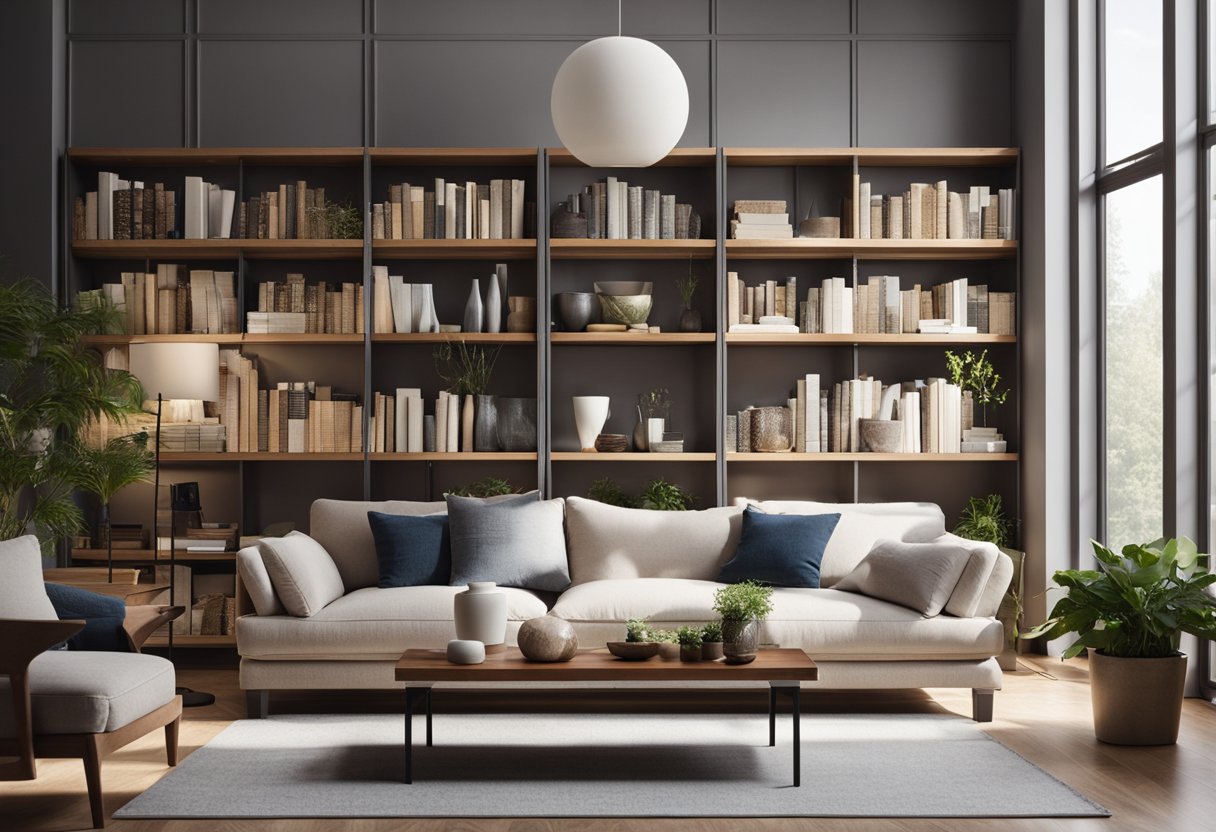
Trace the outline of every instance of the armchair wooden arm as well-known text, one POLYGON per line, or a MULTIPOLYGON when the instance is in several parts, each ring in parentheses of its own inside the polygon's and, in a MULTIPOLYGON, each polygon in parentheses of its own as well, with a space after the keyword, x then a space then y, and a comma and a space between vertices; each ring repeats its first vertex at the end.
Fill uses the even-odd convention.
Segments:
POLYGON ((154 632, 183 615, 185 611, 184 606, 164 606, 143 605, 127 607, 123 627, 132 652, 140 652, 143 645, 154 632))
POLYGON ((62 642, 83 629, 85 622, 78 620, 28 620, 0 619, 0 674, 9 677, 12 698, 14 737, 0 740, 0 755, 17 758, 9 762, 0 763, 0 780, 33 780, 36 775, 33 740, 32 712, 28 678, 28 668, 33 659, 50 647, 62 642))

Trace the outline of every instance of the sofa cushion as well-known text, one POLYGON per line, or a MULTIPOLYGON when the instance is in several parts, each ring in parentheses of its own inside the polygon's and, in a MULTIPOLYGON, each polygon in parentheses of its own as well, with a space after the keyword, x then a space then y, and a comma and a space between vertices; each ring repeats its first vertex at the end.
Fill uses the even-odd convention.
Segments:
POLYGON ((313 502, 310 511, 310 535, 329 552, 348 590, 378 586, 379 573, 374 540, 367 518, 368 510, 397 515, 423 515, 445 512, 445 502, 383 501, 353 501, 318 499, 313 502))
MULTIPOLYGON (((114 731, 171 701, 175 695, 175 672, 172 664, 164 658, 145 654, 102 652, 48 651, 37 656, 28 667, 34 734, 96 733, 114 731)), ((0 737, 13 737, 12 711, 8 704, 11 689, 7 678, 0 677, 0 700, 6 703, 0 710, 0 737)))
POLYGON ((969 558, 955 587, 946 603, 943 612, 960 617, 969 617, 977 615, 987 587, 997 576, 997 568, 1000 561, 1008 558, 996 546, 988 542, 970 540, 948 533, 938 538, 935 542, 956 546, 969 551, 969 558))
POLYGON ((368 518, 375 542, 379 569, 379 588, 426 585, 446 585, 451 581, 451 558, 448 517, 446 513, 421 516, 392 515, 369 510, 368 518))
POLYGON ((236 561, 237 569, 243 587, 250 597, 257 615, 278 615, 284 613, 284 609, 276 594, 269 574, 266 569, 259 546, 249 546, 238 551, 236 561))
POLYGON ((734 556, 722 569, 718 580, 729 583, 753 580, 777 586, 817 588, 820 584, 820 566, 826 546, 840 518, 840 514, 808 515, 770 515, 748 506, 742 518, 742 533, 734 556))
MULTIPOLYGON (((455 635, 453 619, 454 596, 465 589, 457 586, 418 586, 385 589, 373 588, 358 589, 333 602, 311 618, 298 618, 287 616, 240 618, 237 626, 238 648, 242 657, 260 659, 397 660, 406 648, 443 648, 455 635)), ((535 595, 525 590, 503 587, 499 589, 506 596, 510 641, 522 621, 546 615, 546 605, 535 595)))
MULTIPOLYGON (((761 642, 805 649, 814 660, 905 661, 990 658, 1002 652, 1003 638, 1000 622, 987 618, 924 617, 904 607, 867 596, 831 589, 775 588, 773 595, 773 612, 761 625, 761 642)), ((712 609, 714 593, 723 585, 716 582, 674 579, 631 579, 597 581, 572 587, 563 594, 551 612, 574 623, 582 646, 588 647, 624 637, 624 622, 631 618, 647 618, 665 629, 717 619, 712 609)))
POLYGON ((880 540, 856 568, 835 585, 838 590, 855 592, 901 605, 928 617, 936 616, 941 612, 956 586, 971 556, 967 549, 944 542, 920 543, 904 543, 892 540, 880 540))
POLYGON ((493 502, 475 498, 447 495, 451 548, 451 586, 463 586, 475 581, 493 581, 499 585, 542 591, 561 591, 570 584, 564 529, 564 500, 540 500, 537 491, 510 499, 493 502))
POLYGON ((945 533, 943 513, 939 507, 931 503, 899 502, 875 503, 833 503, 773 500, 757 502, 739 498, 735 505, 753 505, 769 514, 814 514, 839 513, 841 518, 825 550, 821 568, 821 585, 828 588, 852 571, 878 539, 886 538, 914 542, 927 542, 945 533))
POLYGON ((266 570, 270 577, 276 594, 289 614, 304 617, 314 615, 331 602, 346 593, 343 582, 335 564, 325 548, 309 536, 298 532, 292 532, 281 538, 265 538, 258 543, 266 570))
POLYGON ((27 620, 56 620, 58 616, 45 591, 42 572, 41 552, 38 540, 33 534, 0 542, 0 618, 27 620))
POLYGON ((708 580, 716 578, 723 564, 732 557, 738 544, 742 525, 742 509, 737 507, 714 508, 698 511, 673 512, 622 508, 579 497, 567 498, 566 527, 569 544, 570 577, 574 584, 606 579, 663 577, 708 580))

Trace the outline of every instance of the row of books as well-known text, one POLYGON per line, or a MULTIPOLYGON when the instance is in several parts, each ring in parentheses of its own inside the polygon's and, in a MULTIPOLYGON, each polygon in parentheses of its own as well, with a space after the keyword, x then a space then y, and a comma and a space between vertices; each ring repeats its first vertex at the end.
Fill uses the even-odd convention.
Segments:
POLYGON ((574 214, 584 214, 586 219, 586 239, 700 239, 701 234, 701 218, 690 203, 678 203, 675 195, 662 193, 656 189, 633 186, 617 177, 610 176, 603 180, 589 184, 579 193, 569 195, 565 204, 566 210, 574 214))
POLYGON ((460 183, 435 178, 433 190, 408 183, 390 185, 387 201, 371 205, 373 239, 523 239, 535 215, 535 205, 526 201, 525 181, 520 179, 492 179, 487 185, 471 181, 460 183))
POLYGON ((78 292, 76 303, 83 307, 103 303, 111 305, 121 313, 121 330, 110 334, 144 335, 149 334, 215 334, 239 332, 239 318, 233 271, 189 270, 183 265, 159 264, 155 273, 121 272, 119 283, 105 283, 97 289, 78 292))
POLYGON ((786 200, 777 200, 740 199, 734 202, 730 224, 730 238, 735 239, 791 239, 793 235, 793 227, 789 220, 786 200))
MULTIPOLYGON (((940 377, 886 385, 879 380, 865 377, 838 382, 828 387, 822 385, 819 374, 807 374, 797 380, 787 403, 793 427, 793 451, 804 453, 850 453, 871 451, 862 438, 861 419, 883 419, 902 422, 901 443, 896 453, 952 453, 1005 451, 1005 443, 995 428, 976 428, 973 424, 973 403, 970 393, 940 377)), ((758 447, 751 434, 750 408, 726 416, 726 443, 728 449, 749 453, 758 447)))
POLYGON ((344 282, 339 285, 322 281, 314 284, 307 284, 303 273, 287 274, 285 281, 265 281, 258 285, 258 311, 246 313, 247 332, 253 334, 287 333, 360 334, 364 333, 364 312, 363 287, 362 283, 344 282))
MULTIPOLYGON (((233 635, 236 627, 235 578, 231 573, 197 573, 189 566, 179 564, 171 567, 167 565, 155 567, 155 583, 170 586, 170 569, 174 570, 175 597, 171 599, 168 589, 152 600, 153 604, 176 604, 186 607, 190 612, 157 631, 157 635, 166 635, 170 625, 175 635, 233 635)), ((164 539, 164 548, 168 548, 168 540, 164 539)))
POLYGON ((947 180, 931 183, 913 183, 901 194, 888 195, 874 194, 871 182, 858 182, 855 174, 857 202, 855 237, 862 239, 955 239, 1017 240, 1016 211, 1016 189, 973 185, 965 192, 950 191, 947 180))
POLYGON ((167 189, 163 183, 157 182, 148 187, 141 181, 119 179, 116 173, 99 171, 97 189, 74 199, 72 228, 73 240, 144 239, 164 239, 177 237, 177 196, 175 191, 167 189))
MULTIPOLYGON (((374 393, 373 412, 369 421, 370 451, 391 453, 450 452, 473 451, 473 438, 470 431, 462 428, 461 396, 441 390, 432 406, 432 413, 426 414, 426 404, 419 388, 397 388, 391 393, 374 393)), ((468 403, 473 398, 465 396, 468 403)))
POLYGON ((924 288, 918 283, 903 291, 898 275, 869 276, 864 284, 848 287, 844 278, 828 278, 806 292, 806 300, 800 300, 796 276, 750 286, 734 272, 727 273, 727 332, 828 333, 877 333, 1016 334, 1016 292, 991 292, 986 284, 971 285, 966 277, 924 288))
POLYGON ((306 180, 299 180, 292 184, 281 184, 275 189, 263 192, 242 202, 239 214, 238 237, 250 239, 327 239, 331 237, 324 187, 309 187, 306 180))
POLYGON ((406 284, 402 275, 390 275, 386 266, 373 266, 374 293, 373 314, 374 333, 407 333, 440 332, 440 326, 434 304, 432 284, 406 284))
POLYGON ((201 421, 170 424, 162 424, 160 430, 160 447, 163 452, 217 453, 226 451, 226 425, 220 424, 217 417, 206 417, 201 421))

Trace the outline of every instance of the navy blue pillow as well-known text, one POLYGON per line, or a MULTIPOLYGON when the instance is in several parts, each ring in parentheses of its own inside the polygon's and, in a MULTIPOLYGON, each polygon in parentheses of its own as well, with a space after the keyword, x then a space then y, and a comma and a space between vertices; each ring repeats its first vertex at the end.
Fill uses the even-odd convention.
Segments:
POLYGON ((369 511, 368 518, 375 544, 379 570, 379 588, 428 585, 448 585, 451 575, 451 558, 448 517, 446 513, 420 516, 395 515, 369 511))
POLYGON ((743 514, 741 535, 734 557, 723 566, 719 578, 720 582, 735 583, 750 579, 776 586, 814 588, 820 587, 820 567, 826 546, 840 518, 840 513, 813 515, 780 515, 768 514, 748 506, 743 514))
POLYGON ((130 652, 130 644, 123 628, 127 608, 122 600, 76 587, 51 583, 45 583, 46 592, 60 620, 85 620, 85 627, 66 641, 67 649, 85 651, 130 652))

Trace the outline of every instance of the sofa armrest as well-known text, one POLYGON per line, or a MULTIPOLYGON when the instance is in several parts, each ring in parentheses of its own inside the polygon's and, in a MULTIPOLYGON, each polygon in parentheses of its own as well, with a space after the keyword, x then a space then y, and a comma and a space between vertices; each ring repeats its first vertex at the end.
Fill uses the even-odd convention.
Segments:
POLYGON ((35 775, 31 706, 28 677, 28 668, 32 660, 47 649, 63 642, 83 629, 85 622, 81 620, 46 620, 0 619, 0 674, 9 677, 13 718, 13 736, 0 741, 0 755, 15 757, 14 761, 0 766, 0 779, 32 779, 35 775))

